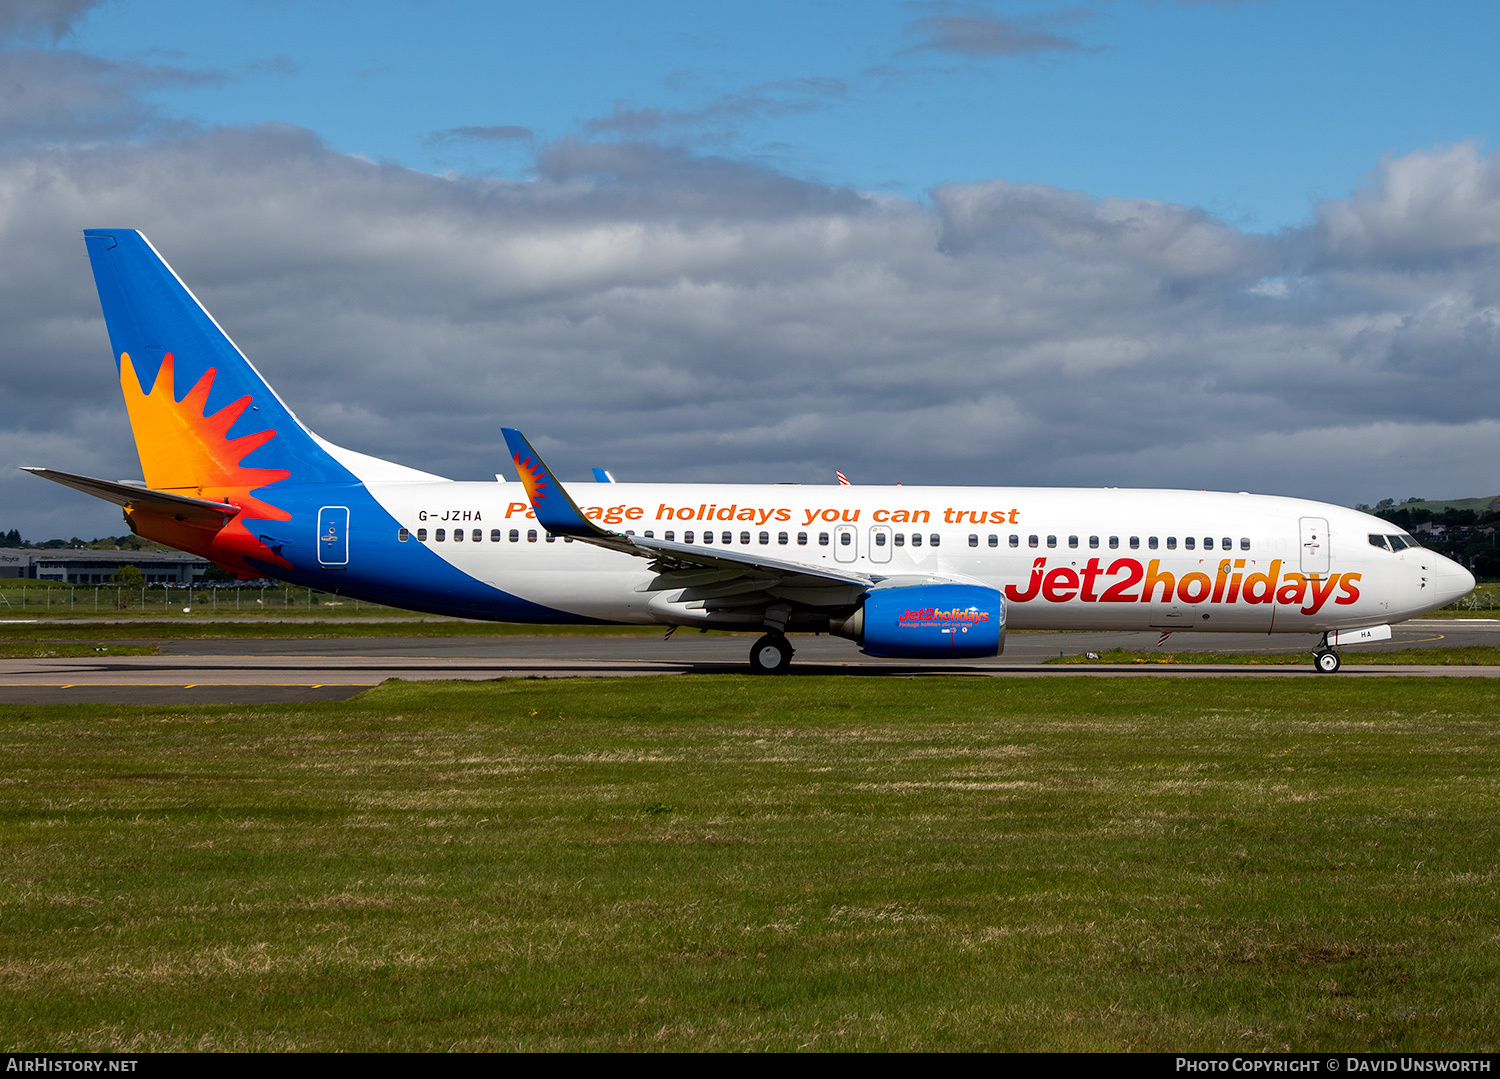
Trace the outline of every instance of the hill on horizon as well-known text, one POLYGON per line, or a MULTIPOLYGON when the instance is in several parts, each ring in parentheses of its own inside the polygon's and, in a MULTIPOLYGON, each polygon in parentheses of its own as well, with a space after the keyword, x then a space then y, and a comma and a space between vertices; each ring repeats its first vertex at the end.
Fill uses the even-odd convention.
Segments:
POLYGON ((1424 509, 1436 514, 1449 509, 1473 510, 1482 516, 1486 513, 1500 509, 1500 495, 1444 500, 1421 500, 1409 502, 1397 502, 1383 510, 1400 509, 1407 509, 1411 510, 1424 509))

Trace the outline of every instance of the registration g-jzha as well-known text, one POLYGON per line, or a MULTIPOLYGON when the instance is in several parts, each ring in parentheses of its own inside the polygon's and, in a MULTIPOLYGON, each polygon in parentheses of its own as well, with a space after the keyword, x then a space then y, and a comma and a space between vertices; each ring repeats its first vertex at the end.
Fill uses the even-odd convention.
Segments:
POLYGON ((336 446, 311 433, 292 413, 139 232, 101 228, 84 233, 144 482, 112 482, 37 468, 35 473, 121 505, 134 533, 200 555, 245 578, 262 576, 418 611, 508 622, 650 624, 761 631, 749 654, 752 670, 786 671, 794 633, 830 633, 849 638, 870 655, 932 659, 990 657, 1003 650, 1005 629, 1094 629, 1321 634, 1315 668, 1336 672, 1339 645, 1389 638, 1390 624, 1436 609, 1473 589, 1472 574, 1381 519, 1340 507, 1280 496, 1159 490, 604 483, 562 484, 518 430, 503 430, 524 494, 511 482, 457 482, 336 446))

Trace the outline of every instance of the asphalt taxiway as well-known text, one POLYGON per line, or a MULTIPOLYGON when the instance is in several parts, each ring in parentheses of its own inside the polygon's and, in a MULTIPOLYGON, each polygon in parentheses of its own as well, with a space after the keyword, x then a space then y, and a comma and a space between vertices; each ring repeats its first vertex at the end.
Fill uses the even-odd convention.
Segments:
MULTIPOLYGON (((413 681, 745 673, 752 636, 679 632, 664 640, 660 635, 155 639, 100 641, 101 650, 124 644, 156 644, 160 655, 123 657, 106 650, 82 657, 0 659, 0 704, 109 703, 121 704, 282 703, 345 699, 391 678, 413 681)), ((1009 634, 1004 655, 989 660, 937 661, 884 660, 861 655, 852 642, 832 637, 794 637, 797 653, 790 675, 1098 677, 1125 675, 1140 677, 1314 677, 1310 657, 1317 635, 1180 634, 1166 645, 1167 650, 1247 653, 1307 651, 1310 662, 1291 666, 1110 664, 1046 665, 1045 659, 1120 648, 1147 653, 1157 647, 1156 633, 1118 632, 1036 633, 1009 634)), ((1401 648, 1438 648, 1500 644, 1500 619, 1421 620, 1395 627, 1393 641, 1344 650, 1345 669, 1334 677, 1446 676, 1500 677, 1500 667, 1424 665, 1412 666, 1360 665, 1360 653, 1401 648)), ((80 625, 79 642, 88 642, 86 625, 80 625)))

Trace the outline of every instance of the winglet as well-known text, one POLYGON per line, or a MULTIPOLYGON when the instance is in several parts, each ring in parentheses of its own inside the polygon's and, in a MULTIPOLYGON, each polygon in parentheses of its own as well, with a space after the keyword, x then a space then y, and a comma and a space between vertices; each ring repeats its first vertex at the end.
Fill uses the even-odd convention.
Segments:
POLYGON ((550 532, 559 535, 591 539, 616 539, 618 535, 600 528, 587 519, 523 435, 516 429, 502 428, 502 432, 538 521, 550 532))

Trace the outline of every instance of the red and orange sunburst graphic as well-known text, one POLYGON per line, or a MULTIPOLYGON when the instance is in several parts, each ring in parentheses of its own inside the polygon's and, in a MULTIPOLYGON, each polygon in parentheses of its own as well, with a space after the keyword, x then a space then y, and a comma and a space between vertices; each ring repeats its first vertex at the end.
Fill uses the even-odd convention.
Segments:
POLYGON ((534 503, 545 500, 550 485, 547 481, 547 474, 541 463, 528 456, 523 460, 519 452, 512 456, 521 480, 529 498, 534 503))
POLYGON ((241 512, 225 525, 205 528, 204 523, 180 522, 154 514, 134 513, 132 519, 157 531, 169 531, 173 537, 151 536, 248 573, 258 572, 243 561, 246 555, 289 567, 290 563, 269 549, 244 526, 245 519, 284 521, 292 519, 288 512, 251 496, 250 492, 289 477, 286 470, 243 467, 242 459, 277 436, 274 429, 230 439, 227 432, 252 402, 249 394, 208 416, 207 402, 217 371, 210 367, 180 402, 175 397, 174 357, 170 352, 164 357, 150 394, 144 394, 128 353, 121 356, 121 383, 146 483, 151 488, 237 505, 241 512))

